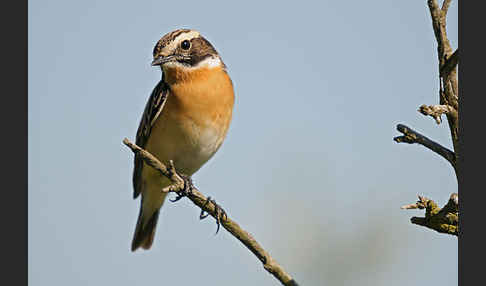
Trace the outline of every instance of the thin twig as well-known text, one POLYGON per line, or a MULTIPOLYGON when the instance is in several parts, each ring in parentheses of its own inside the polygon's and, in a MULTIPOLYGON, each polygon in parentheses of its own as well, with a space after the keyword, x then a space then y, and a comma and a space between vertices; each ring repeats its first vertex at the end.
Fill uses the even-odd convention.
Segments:
POLYGON ((418 195, 418 201, 412 204, 405 205, 400 208, 403 209, 422 209, 426 208, 426 203, 430 200, 422 196, 418 195))
MULTIPOLYGON (((265 269, 281 282, 282 285, 289 286, 298 286, 297 282, 274 260, 252 236, 252 235, 240 227, 236 222, 232 220, 226 215, 221 217, 214 204, 210 201, 194 186, 191 191, 187 196, 193 203, 216 219, 220 216, 220 221, 222 226, 245 245, 262 263, 265 269)), ((135 155, 140 157, 150 166, 157 170, 164 176, 170 179, 174 184, 161 190, 163 192, 173 192, 180 193, 184 188, 184 180, 176 171, 172 163, 169 168, 147 151, 134 144, 126 138, 122 142, 131 149, 135 155)))
POLYGON ((456 167, 455 155, 452 151, 445 147, 433 141, 421 134, 402 124, 397 124, 397 130, 405 135, 393 138, 398 143, 410 143, 408 144, 416 143, 424 146, 436 153, 440 155, 448 161, 455 169, 456 167))

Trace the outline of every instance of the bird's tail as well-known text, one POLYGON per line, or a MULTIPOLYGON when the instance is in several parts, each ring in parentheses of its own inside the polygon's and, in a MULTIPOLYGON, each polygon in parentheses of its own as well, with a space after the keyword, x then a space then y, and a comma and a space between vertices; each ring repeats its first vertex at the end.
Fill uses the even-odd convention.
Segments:
POLYGON ((151 247, 153 242, 160 210, 161 209, 157 209, 150 217, 146 217, 143 211, 143 206, 141 206, 140 210, 133 239, 132 241, 131 250, 134 251, 140 247, 147 250, 151 247))
POLYGON ((166 196, 166 194, 161 194, 160 190, 160 186, 157 188, 153 188, 156 192, 151 189, 146 192, 142 193, 142 196, 140 210, 131 246, 131 250, 134 251, 141 247, 146 250, 150 249, 154 240, 155 233, 160 211, 161 206, 162 206, 166 196))

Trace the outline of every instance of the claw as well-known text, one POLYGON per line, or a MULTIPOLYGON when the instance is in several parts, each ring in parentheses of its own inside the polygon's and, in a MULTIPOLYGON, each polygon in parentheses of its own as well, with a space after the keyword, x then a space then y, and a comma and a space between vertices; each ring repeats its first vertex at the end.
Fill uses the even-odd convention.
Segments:
POLYGON ((220 214, 221 212, 219 206, 215 204, 216 219, 217 229, 215 233, 215 235, 219 232, 220 226, 220 214))
POLYGON ((217 234, 219 231, 221 223, 221 219, 227 219, 227 215, 224 209, 217 204, 215 200, 214 200, 210 198, 212 197, 208 196, 205 203, 204 204, 200 214, 200 220, 201 220, 209 216, 209 213, 205 213, 204 208, 210 201, 215 206, 216 218, 217 229, 215 234, 217 234))
POLYGON ((184 197, 184 195, 183 195, 179 193, 178 193, 175 199, 168 199, 172 202, 176 202, 180 200, 180 199, 184 197))
POLYGON ((174 199, 168 199, 172 202, 176 202, 180 200, 182 198, 191 194, 192 194, 193 184, 192 180, 190 177, 183 175, 179 175, 183 178, 184 182, 184 189, 177 193, 177 197, 174 199))
POLYGON ((217 229, 215 234, 217 234, 219 230, 220 226, 221 219, 227 219, 227 215, 224 209, 218 205, 216 203, 215 205, 218 211, 217 212, 217 229))
POLYGON ((209 196, 208 196, 205 203, 204 204, 202 209, 201 207, 200 219, 201 220, 209 216, 209 213, 206 213, 205 215, 204 207, 211 201, 211 197, 209 196))

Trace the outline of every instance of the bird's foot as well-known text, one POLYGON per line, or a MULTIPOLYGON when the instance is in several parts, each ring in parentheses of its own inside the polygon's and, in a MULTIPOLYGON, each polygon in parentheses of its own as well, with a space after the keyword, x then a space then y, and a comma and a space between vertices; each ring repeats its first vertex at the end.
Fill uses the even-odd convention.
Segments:
POLYGON ((179 174, 182 178, 184 181, 184 188, 178 192, 177 191, 177 196, 174 200, 170 199, 171 202, 176 202, 180 200, 182 198, 192 194, 192 191, 194 187, 191 177, 180 174, 179 174))
POLYGON ((222 218, 223 219, 227 219, 227 215, 224 209, 216 203, 216 201, 210 198, 212 197, 208 196, 205 203, 204 204, 200 214, 200 220, 204 219, 204 218, 208 217, 209 213, 205 213, 204 208, 210 201, 215 207, 216 219, 217 229, 215 234, 217 234, 219 230, 222 218))

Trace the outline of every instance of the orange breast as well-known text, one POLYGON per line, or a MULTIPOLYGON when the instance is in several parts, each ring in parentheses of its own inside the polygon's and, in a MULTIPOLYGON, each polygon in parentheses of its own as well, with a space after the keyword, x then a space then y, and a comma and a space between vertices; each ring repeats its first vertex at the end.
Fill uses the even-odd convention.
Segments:
POLYGON ((192 175, 196 171, 218 150, 224 139, 230 124, 234 102, 234 95, 232 83, 226 72, 219 67, 214 68, 202 68, 188 72, 182 72, 174 70, 165 72, 164 76, 170 87, 170 92, 167 101, 161 114, 153 126, 151 134, 147 144, 147 150, 163 161, 174 160, 176 168, 180 169, 188 175, 192 175))
POLYGON ((232 83, 227 73, 220 67, 214 68, 202 68, 191 71, 168 71, 165 75, 168 82, 171 88, 171 94, 174 100, 167 101, 167 109, 182 120, 185 118, 189 118, 196 124, 202 127, 210 127, 218 129, 221 133, 225 133, 229 126, 231 120, 234 101, 234 95, 232 83))

